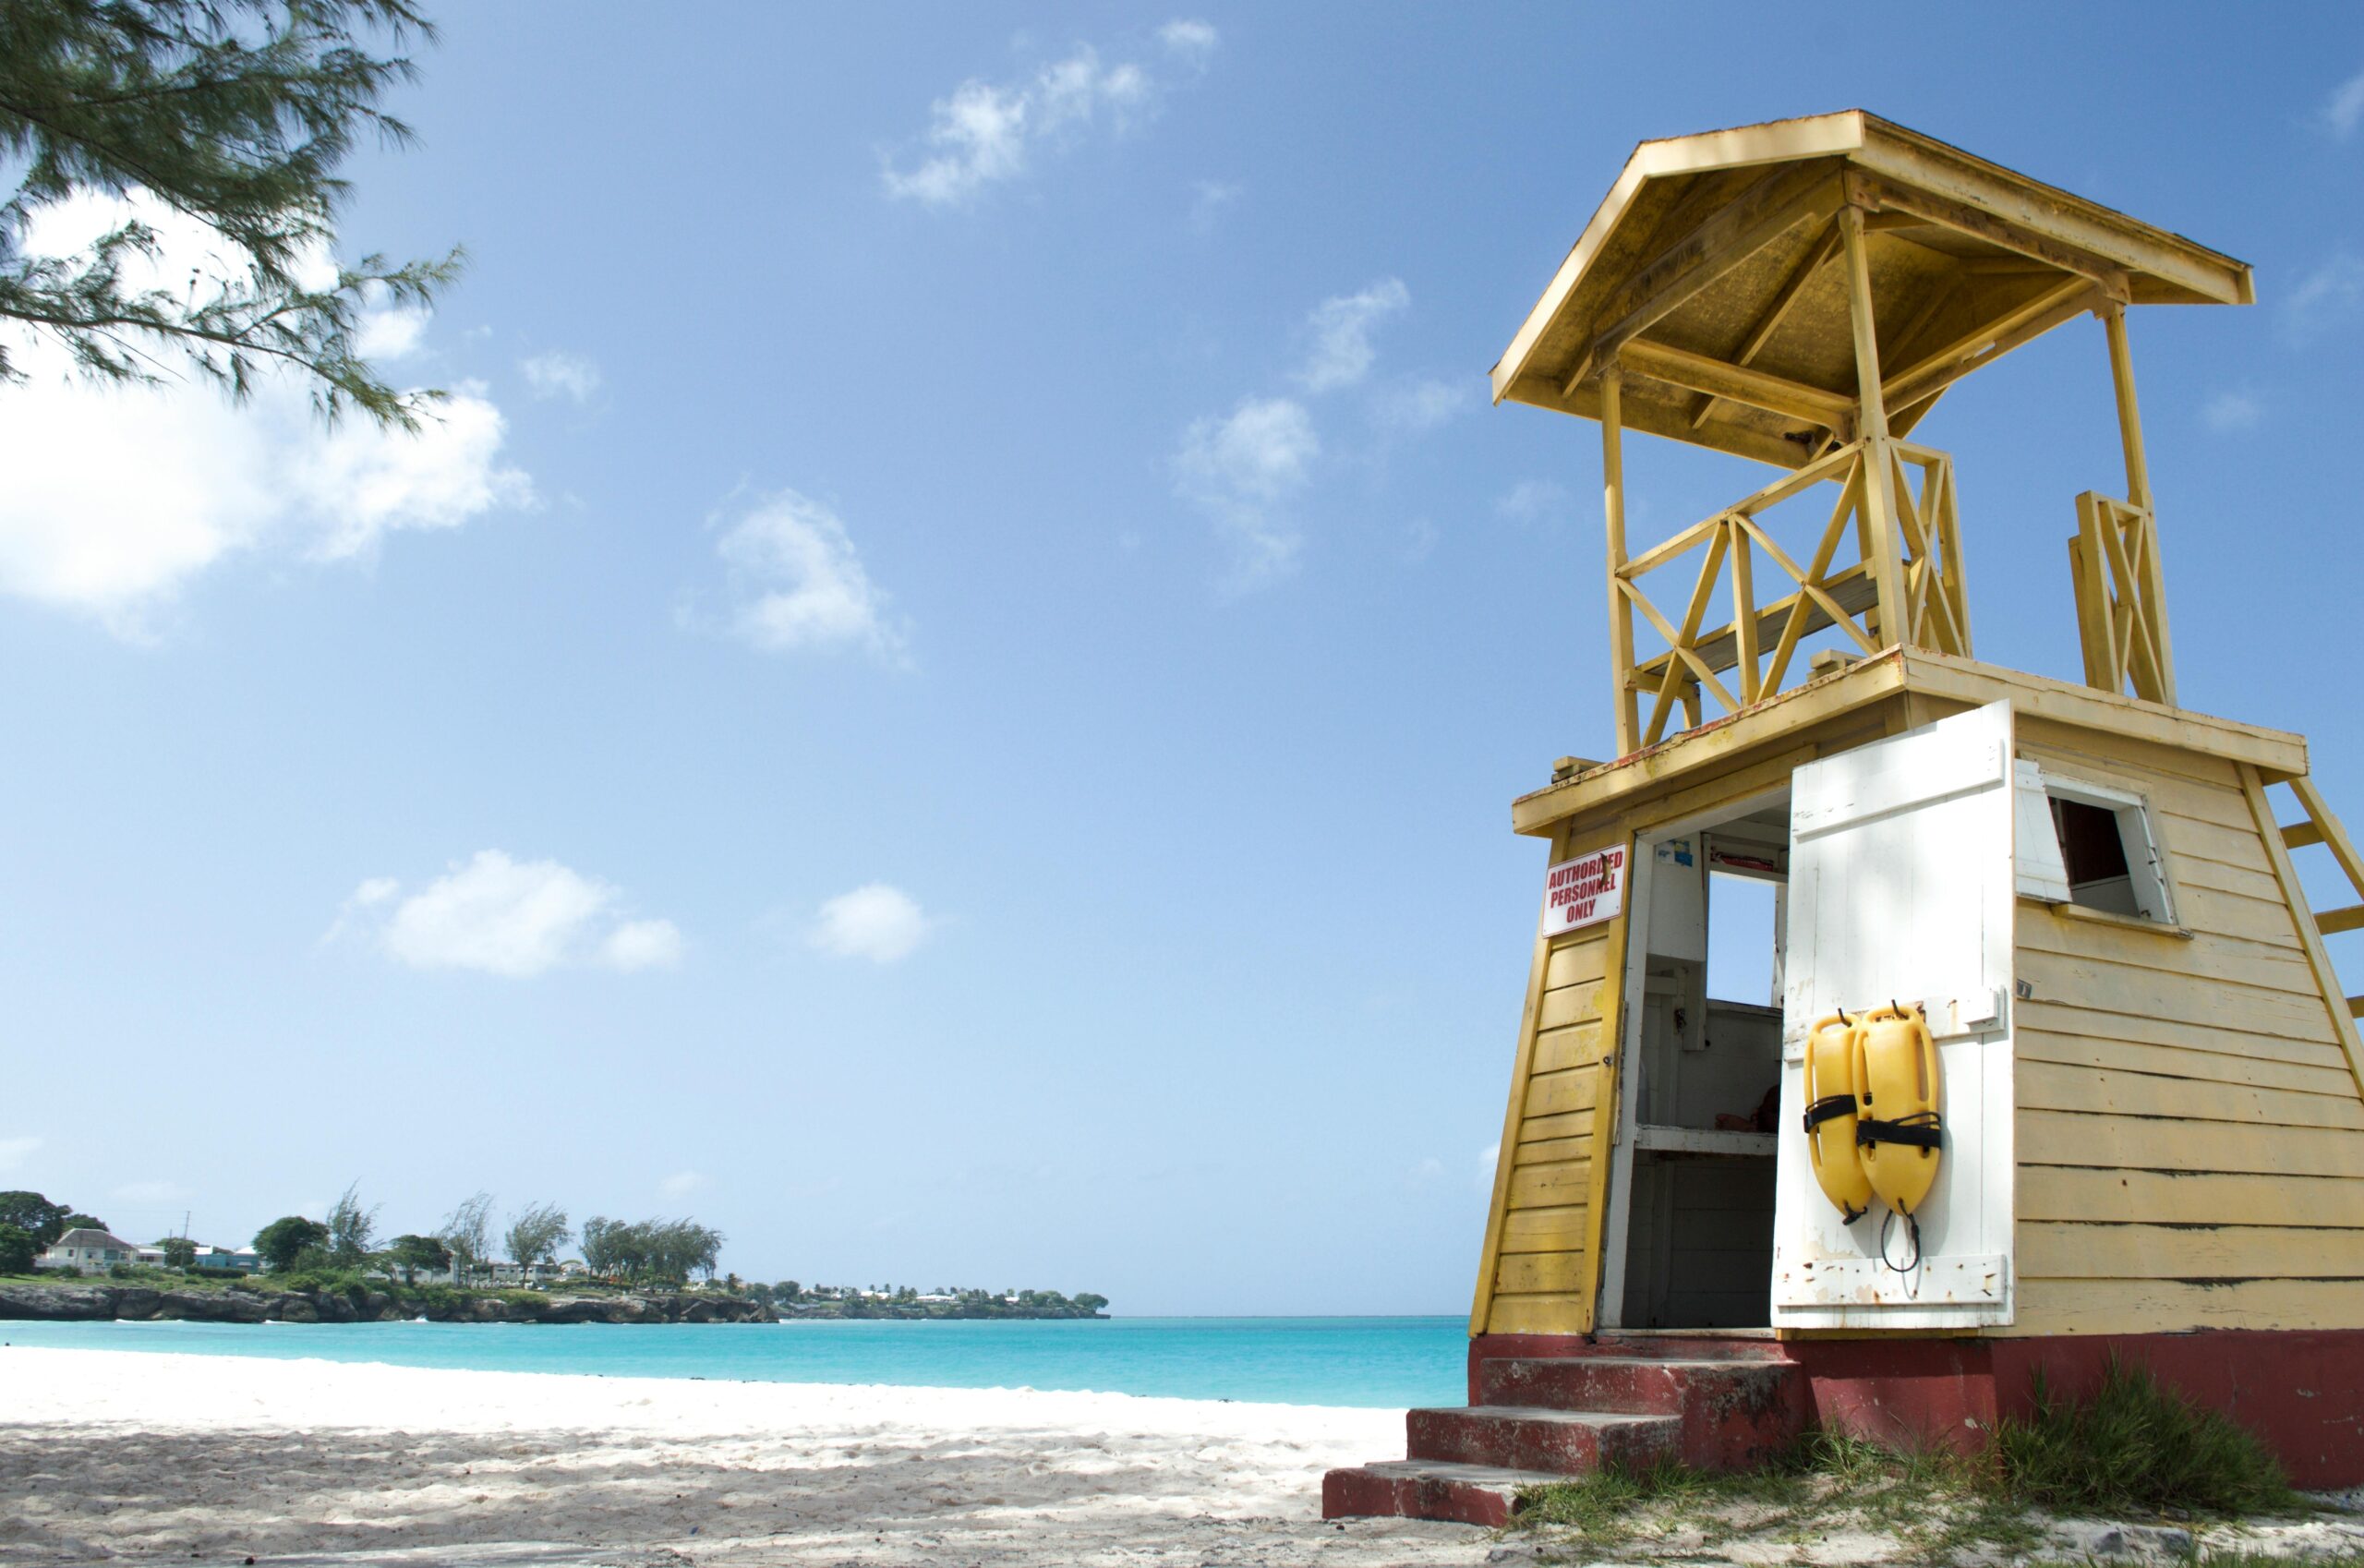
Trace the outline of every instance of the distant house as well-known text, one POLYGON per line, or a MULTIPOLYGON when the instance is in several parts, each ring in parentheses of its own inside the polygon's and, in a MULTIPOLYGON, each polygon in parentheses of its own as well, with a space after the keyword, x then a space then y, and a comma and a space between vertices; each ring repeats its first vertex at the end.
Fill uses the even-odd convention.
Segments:
POLYGON ((262 1260, 252 1248, 232 1248, 200 1245, 196 1248, 193 1267, 203 1270, 242 1273, 255 1273, 262 1269, 262 1260))
POLYGON ((137 1262, 141 1248, 103 1230, 87 1227, 78 1227, 66 1232, 36 1260, 39 1269, 82 1273, 101 1272, 116 1264, 137 1262))

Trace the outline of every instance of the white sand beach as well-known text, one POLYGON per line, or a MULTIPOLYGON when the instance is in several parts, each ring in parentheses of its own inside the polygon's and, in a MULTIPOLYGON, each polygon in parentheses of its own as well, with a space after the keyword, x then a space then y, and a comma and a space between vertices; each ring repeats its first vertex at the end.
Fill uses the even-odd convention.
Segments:
POLYGON ((1469 1527, 1397 1521, 1321 1522, 1319 1479, 1328 1466, 1401 1454, 1401 1412, 1142 1398, 1117 1394, 728 1382, 440 1370, 307 1360, 0 1347, 0 1563, 78 1563, 112 1558, 215 1562, 369 1552, 377 1562, 678 1562, 743 1563, 1457 1564, 1484 1562, 1502 1543, 1469 1527))

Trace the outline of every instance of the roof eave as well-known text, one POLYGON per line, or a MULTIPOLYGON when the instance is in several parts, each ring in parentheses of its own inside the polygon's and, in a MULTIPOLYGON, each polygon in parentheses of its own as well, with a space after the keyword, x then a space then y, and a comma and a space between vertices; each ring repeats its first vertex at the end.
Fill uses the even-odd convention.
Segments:
POLYGON ((1911 185, 1999 218, 2037 227, 2137 275, 2137 300, 2192 300, 2227 304, 2254 303, 2253 275, 2246 263, 1859 109, 1643 143, 1636 150, 1490 374, 1494 404, 1507 398, 1544 332, 1598 250, 1622 220, 1642 185, 1652 177, 1840 155, 1865 172, 1911 185))
POLYGON ((1524 368, 1538 340, 1602 244, 1614 230, 1645 180, 1709 169, 1723 169, 1851 152, 1863 146, 1869 116, 1858 109, 1642 143, 1637 148, 1490 374, 1497 404, 1524 368))

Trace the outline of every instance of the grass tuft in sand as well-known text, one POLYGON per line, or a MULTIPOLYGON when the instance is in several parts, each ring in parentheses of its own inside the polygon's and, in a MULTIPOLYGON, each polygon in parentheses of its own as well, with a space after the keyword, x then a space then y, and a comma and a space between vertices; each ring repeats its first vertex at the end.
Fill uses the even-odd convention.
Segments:
POLYGON ((2057 1510, 2157 1514, 2171 1510, 2227 1516, 2289 1511, 2300 1505, 2279 1465, 2255 1436, 2220 1413, 2200 1407, 2179 1393, 2161 1386, 2147 1369, 2113 1359, 2093 1398, 2076 1403, 2054 1400, 2040 1373, 2035 1381, 2033 1416, 1999 1422, 1990 1448, 1996 1483, 2031 1502, 2057 1510))

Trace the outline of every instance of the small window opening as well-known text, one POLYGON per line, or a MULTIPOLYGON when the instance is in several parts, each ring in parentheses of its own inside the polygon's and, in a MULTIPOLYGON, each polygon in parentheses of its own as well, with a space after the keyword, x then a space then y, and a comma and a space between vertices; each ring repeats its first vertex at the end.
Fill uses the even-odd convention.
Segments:
POLYGON ((2122 916, 2172 924, 2177 918, 2145 802, 2120 790, 2054 778, 2021 763, 2019 782, 2021 802, 2019 884, 2022 894, 2122 916))
POLYGON ((2072 902, 2121 914, 2141 914, 2133 894, 2132 879, 2117 813, 2083 802, 2053 796, 2050 802, 2072 902))

